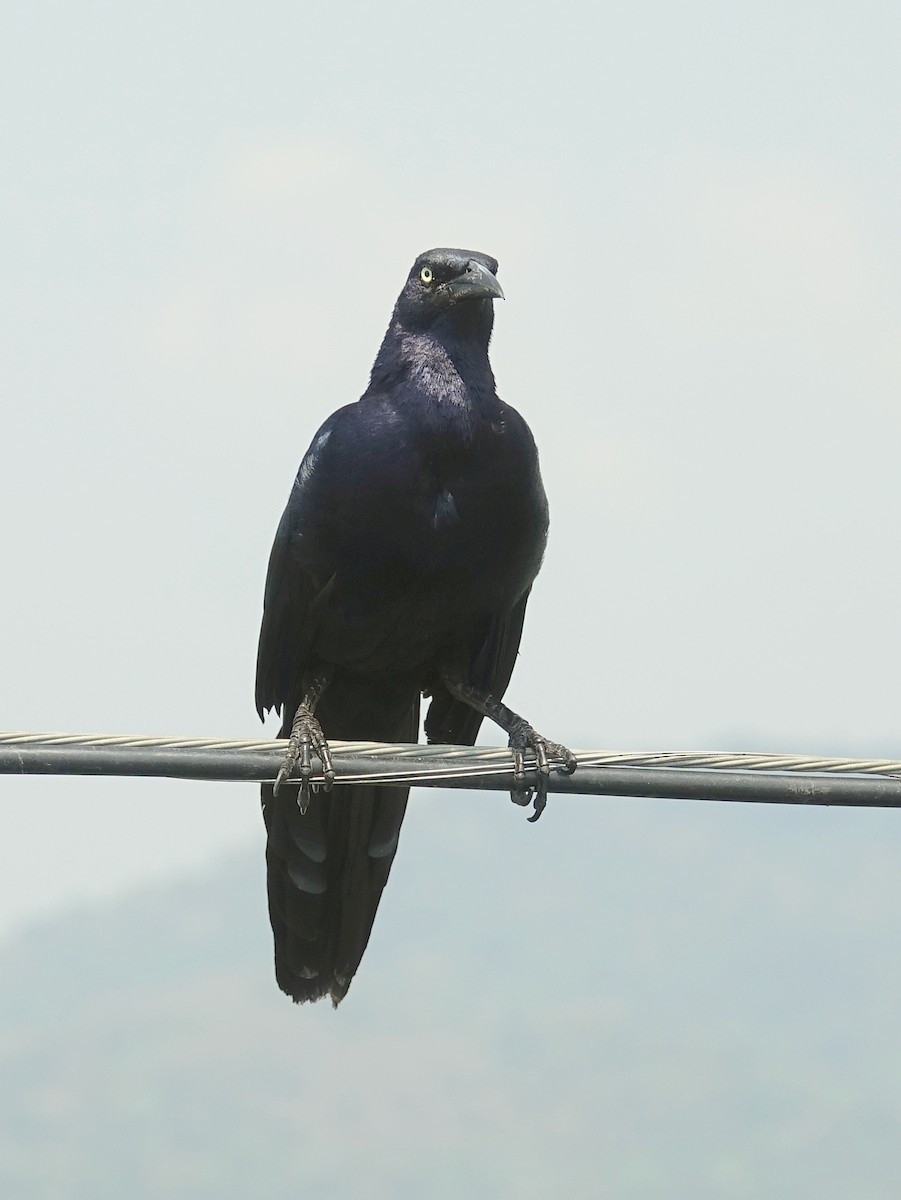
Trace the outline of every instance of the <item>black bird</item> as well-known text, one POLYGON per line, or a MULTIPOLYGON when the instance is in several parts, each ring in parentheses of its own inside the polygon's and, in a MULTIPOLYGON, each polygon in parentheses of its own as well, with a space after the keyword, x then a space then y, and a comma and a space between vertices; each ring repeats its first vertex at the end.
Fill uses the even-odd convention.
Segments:
POLYGON ((336 785, 324 729, 332 739, 410 742, 418 740, 420 695, 431 696, 425 727, 429 742, 472 745, 485 715, 508 732, 518 781, 511 798, 526 806, 534 796, 524 785, 523 750, 534 749, 540 773, 532 821, 544 807, 549 757, 571 772, 576 763, 568 750, 543 738, 500 701, 514 668, 529 592, 544 553, 549 516, 533 437, 521 415, 498 398, 488 356, 495 298, 503 298, 493 257, 459 249, 434 249, 417 257, 398 300, 363 396, 325 421, 302 461, 271 552, 258 654, 256 697, 258 712, 279 709, 290 750, 276 783, 262 786, 267 845, 268 889, 278 986, 296 1001, 343 998, 360 963, 394 856, 409 791, 405 786, 336 785), (322 762, 326 788, 311 790, 312 750, 322 762), (285 783, 299 759, 301 783, 285 783))

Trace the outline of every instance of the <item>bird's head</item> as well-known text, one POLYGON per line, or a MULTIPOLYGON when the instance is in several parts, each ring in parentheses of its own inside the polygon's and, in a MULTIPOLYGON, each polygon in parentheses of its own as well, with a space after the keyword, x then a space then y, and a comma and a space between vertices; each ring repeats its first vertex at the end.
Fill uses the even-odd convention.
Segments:
POLYGON ((477 252, 459 249, 437 248, 421 253, 414 263, 397 303, 395 315, 401 325, 408 330, 423 330, 445 321, 463 330, 469 328, 490 334, 493 317, 493 299, 505 297, 496 277, 498 263, 493 257, 477 252))

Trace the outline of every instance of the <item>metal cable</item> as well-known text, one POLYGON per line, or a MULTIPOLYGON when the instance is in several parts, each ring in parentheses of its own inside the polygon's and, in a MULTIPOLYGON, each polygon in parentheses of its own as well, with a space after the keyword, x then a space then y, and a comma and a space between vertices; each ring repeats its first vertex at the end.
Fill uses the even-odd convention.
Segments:
MULTIPOLYGON (((836 804, 888 807, 901 806, 901 761, 888 759, 856 759, 774 754, 657 752, 653 753, 613 753, 578 751, 578 769, 572 776, 553 769, 549 781, 550 792, 783 803, 836 804)), ((225 781, 273 780, 284 754, 285 741, 233 740, 0 732, 0 773, 143 776, 225 781)), ((506 790, 513 783, 511 753, 504 749, 336 741, 331 744, 338 783, 390 783, 506 790)), ((527 783, 536 783, 535 760, 527 762, 527 783)))

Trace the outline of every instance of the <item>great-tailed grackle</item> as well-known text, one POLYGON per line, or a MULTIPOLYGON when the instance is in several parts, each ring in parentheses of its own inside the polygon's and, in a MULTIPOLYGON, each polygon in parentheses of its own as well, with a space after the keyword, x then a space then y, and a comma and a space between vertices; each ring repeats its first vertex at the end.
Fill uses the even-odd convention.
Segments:
POLYGON ((326 738, 410 743, 418 738, 420 695, 432 696, 424 726, 429 742, 472 745, 485 715, 507 731, 519 780, 512 799, 525 806, 534 797, 524 783, 522 751, 534 749, 541 774, 534 798, 534 821, 544 806, 549 757, 571 771, 576 763, 567 749, 544 739, 500 701, 514 668, 530 588, 544 553, 549 516, 533 436, 521 416, 498 398, 488 356, 495 298, 502 298, 495 260, 481 253, 436 248, 417 257, 398 300, 363 396, 326 420, 303 459, 271 551, 258 656, 256 696, 258 712, 279 709, 290 752, 275 784, 261 789, 266 826, 269 905, 278 985, 296 1001, 343 998, 363 955, 398 842, 409 789, 400 786, 348 785, 310 791, 311 752, 317 753, 329 787, 333 776, 326 738), (301 783, 285 783, 299 760, 301 783))

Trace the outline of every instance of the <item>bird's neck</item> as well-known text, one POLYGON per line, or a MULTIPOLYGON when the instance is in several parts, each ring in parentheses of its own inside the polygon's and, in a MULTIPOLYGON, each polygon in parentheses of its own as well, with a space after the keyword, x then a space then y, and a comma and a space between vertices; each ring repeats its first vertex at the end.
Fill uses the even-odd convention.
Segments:
POLYGON ((475 426, 480 420, 491 419, 498 404, 493 373, 488 358, 487 345, 472 337, 454 337, 453 331, 434 329, 410 331, 396 325, 389 329, 373 368, 371 388, 380 391, 390 389, 401 401, 425 410, 434 420, 475 426))

